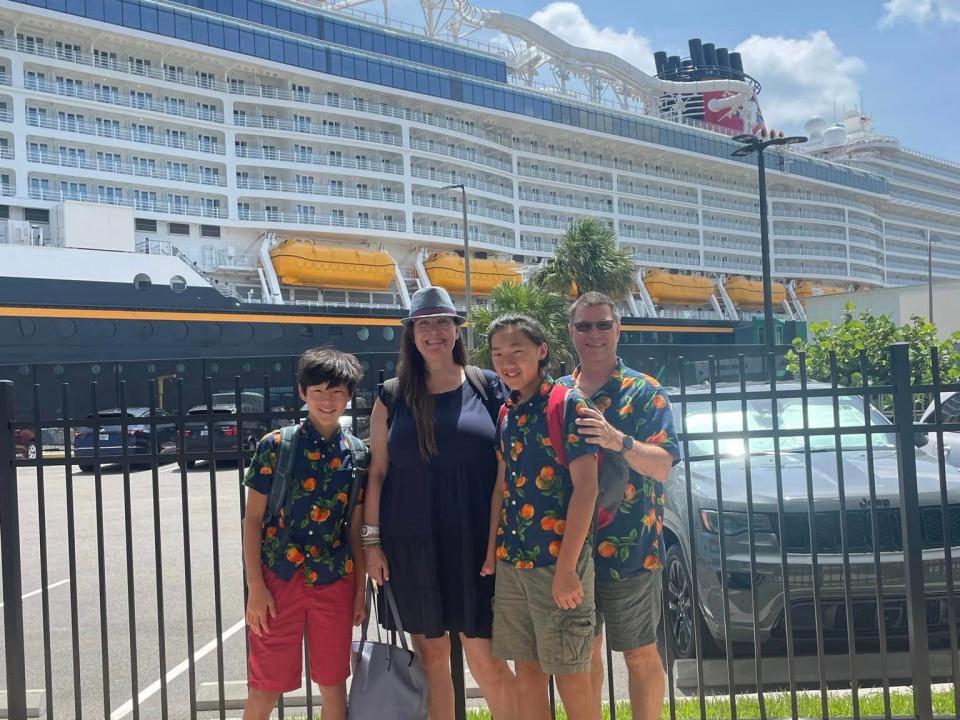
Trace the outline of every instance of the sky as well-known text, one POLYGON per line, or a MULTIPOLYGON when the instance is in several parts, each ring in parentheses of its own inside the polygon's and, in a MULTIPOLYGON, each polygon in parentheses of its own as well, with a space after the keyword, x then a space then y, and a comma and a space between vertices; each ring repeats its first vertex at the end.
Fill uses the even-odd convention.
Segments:
MULTIPOLYGON (((652 75, 654 50, 688 56, 687 39, 695 37, 742 53, 746 72, 761 82, 760 104, 768 126, 790 133, 802 132, 805 120, 816 113, 829 121, 842 118, 843 110, 861 106, 873 119, 875 132, 896 137, 907 148, 960 163, 960 74, 956 63, 960 52, 960 0, 808 0, 798 3, 733 0, 590 0, 546 2, 542 0, 471 0, 476 6, 526 16, 572 44, 611 51, 652 75)), ((390 0, 390 15, 423 25, 419 0, 390 0)), ((371 2, 362 9, 377 12, 379 3, 371 2)))

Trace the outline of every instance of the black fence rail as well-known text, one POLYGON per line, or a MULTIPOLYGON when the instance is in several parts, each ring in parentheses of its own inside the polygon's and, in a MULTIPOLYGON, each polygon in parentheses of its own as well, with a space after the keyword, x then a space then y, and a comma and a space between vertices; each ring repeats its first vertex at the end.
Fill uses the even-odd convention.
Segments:
MULTIPOLYGON (((802 717, 812 695, 817 717, 834 717, 835 690, 845 691, 844 717, 894 717, 897 704, 910 704, 909 717, 934 718, 934 695, 949 717, 960 718, 957 575, 960 571, 960 384, 943 383, 935 354, 931 379, 914 379, 907 346, 890 347, 890 384, 840 388, 835 378, 810 379, 802 356, 798 378, 784 379, 773 357, 761 363, 765 378, 740 355, 732 377, 729 360, 701 362, 694 374, 678 359, 673 402, 684 458, 666 485, 662 655, 669 682, 665 708, 670 717, 717 717, 802 717), (914 409, 918 398, 928 398, 931 409, 918 423, 914 409), (893 407, 890 418, 876 408, 893 407)), ((162 402, 156 378, 61 385, 0 381, 0 505, 7 716, 19 718, 36 709, 50 718, 226 717, 245 694, 244 581, 239 539, 246 498, 240 481, 257 437, 300 416, 299 401, 275 404, 277 377, 237 373, 227 389, 212 376, 177 375, 166 382, 162 402), (58 394, 56 414, 45 414, 51 392, 58 394), (24 412, 24 392, 32 399, 32 412, 24 412)), ((623 664, 607 650, 607 700, 612 718, 630 717, 623 664)), ((361 437, 368 431, 372 390, 344 418, 361 437)), ((452 644, 458 718, 466 714, 464 665, 456 642, 452 644)), ((309 685, 279 713, 313 716, 317 701, 309 685)), ((862 378, 872 376, 864 358, 862 378)))

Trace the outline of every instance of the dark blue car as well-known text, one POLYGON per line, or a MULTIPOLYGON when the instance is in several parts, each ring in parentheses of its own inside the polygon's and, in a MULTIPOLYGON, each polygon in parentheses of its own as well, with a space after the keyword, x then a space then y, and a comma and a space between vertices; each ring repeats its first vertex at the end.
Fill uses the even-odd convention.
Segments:
MULTIPOLYGON (((73 454, 80 471, 91 472, 98 462, 102 465, 121 462, 124 444, 122 418, 122 410, 114 408, 98 412, 100 427, 81 427, 76 430, 74 436, 73 454), (97 460, 93 459, 97 440, 99 442, 97 460)), ((174 446, 176 441, 176 426, 172 424, 157 424, 154 429, 149 423, 150 408, 136 407, 126 410, 126 451, 129 456, 159 453, 174 446)), ((169 415, 164 410, 155 409, 155 416, 158 420, 169 415)), ((149 465, 149 459, 142 464, 149 465)), ((92 414, 87 418, 93 420, 92 414)))

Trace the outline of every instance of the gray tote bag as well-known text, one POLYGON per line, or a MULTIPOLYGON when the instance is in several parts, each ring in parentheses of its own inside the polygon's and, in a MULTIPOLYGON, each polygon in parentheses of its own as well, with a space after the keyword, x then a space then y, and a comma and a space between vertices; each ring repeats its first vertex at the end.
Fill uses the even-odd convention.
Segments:
POLYGON ((368 631, 372 609, 373 583, 368 581, 366 592, 367 616, 363 624, 361 640, 353 642, 352 659, 352 678, 348 704, 348 720, 427 720, 427 680, 421 665, 407 644, 391 589, 388 583, 384 583, 385 606, 392 617, 393 625, 399 631, 393 636, 399 638, 400 645, 382 641, 378 622, 376 642, 368 639, 368 631))

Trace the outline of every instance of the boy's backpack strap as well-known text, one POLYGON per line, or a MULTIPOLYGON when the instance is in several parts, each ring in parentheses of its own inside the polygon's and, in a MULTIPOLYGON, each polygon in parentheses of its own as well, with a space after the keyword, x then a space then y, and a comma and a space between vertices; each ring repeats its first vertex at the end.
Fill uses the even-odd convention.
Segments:
POLYGON ((379 398, 387 408, 388 412, 387 424, 389 426, 392 420, 395 405, 399 390, 399 379, 395 377, 384 382, 379 394, 379 398))
POLYGON ((301 428, 300 424, 286 426, 280 429, 281 441, 276 465, 273 469, 273 473, 265 520, 270 521, 279 516, 281 509, 286 509, 290 495, 289 491, 291 474, 296 457, 298 440, 301 428))
POLYGON ((564 466, 568 466, 565 448, 565 411, 570 388, 555 383, 552 388, 547 403, 546 411, 548 430, 548 435, 558 463, 564 466))
POLYGON ((497 421, 502 403, 497 396, 490 384, 491 382, 490 376, 477 366, 467 365, 464 370, 467 381, 478 395, 490 414, 491 420, 497 421))
POLYGON ((350 433, 344 432, 344 438, 348 445, 351 455, 351 485, 348 498, 348 502, 341 531, 351 526, 353 512, 356 507, 359 495, 365 483, 366 477, 368 471, 370 454, 366 444, 360 439, 350 433))

